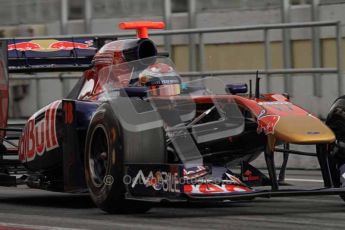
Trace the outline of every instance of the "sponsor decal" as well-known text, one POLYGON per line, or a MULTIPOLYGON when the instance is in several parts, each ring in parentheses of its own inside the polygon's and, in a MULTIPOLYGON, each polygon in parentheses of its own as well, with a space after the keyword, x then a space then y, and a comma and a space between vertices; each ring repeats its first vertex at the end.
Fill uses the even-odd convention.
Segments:
POLYGON ((308 135, 318 135, 321 133, 318 131, 309 131, 305 133, 308 135))
POLYGON ((268 108, 266 109, 271 109, 275 110, 276 114, 278 112, 280 115, 285 114, 285 115, 290 114, 293 112, 298 112, 294 110, 293 105, 292 103, 284 101, 274 101, 272 102, 259 102, 258 104, 262 106, 268 108))
POLYGON ((89 41, 85 41, 85 43, 76 42, 66 41, 57 41, 50 44, 49 49, 56 50, 64 50, 81 49, 95 49, 97 48, 93 47, 92 48, 93 42, 92 40, 87 40, 89 41))
POLYGON ((260 179, 260 177, 258 176, 253 175, 253 172, 252 171, 248 169, 249 170, 246 170, 243 174, 243 181, 256 181, 260 179))
POLYGON ((67 41, 51 39, 46 39, 48 40, 36 40, 26 41, 10 44, 8 46, 8 51, 18 50, 19 51, 28 51, 47 52, 51 52, 64 50, 83 49, 92 49, 92 50, 96 49, 93 45, 93 40, 88 40, 83 42, 79 42, 67 41))
POLYGON ((249 192, 254 190, 249 188, 240 180, 236 177, 228 173, 224 174, 227 179, 217 178, 214 179, 210 178, 205 178, 205 177, 197 179, 196 175, 198 175, 197 171, 205 171, 206 167, 202 166, 198 166, 193 170, 183 170, 183 177, 179 177, 178 172, 173 172, 159 171, 152 170, 146 174, 140 169, 134 178, 126 178, 125 184, 129 184, 131 188, 135 188, 140 185, 146 188, 151 188, 157 191, 180 193, 181 192, 195 194, 231 193, 236 192, 249 192), (183 191, 180 190, 183 188, 183 191))
POLYGON ((257 121, 258 124, 257 133, 259 133, 259 134, 263 132, 267 135, 268 134, 274 134, 274 130, 276 125, 278 122, 280 118, 280 116, 276 115, 265 115, 265 116, 258 118, 257 121))
POLYGON ((159 191, 161 190, 165 192, 180 192, 179 185, 178 187, 179 181, 178 172, 174 173, 162 171, 157 171, 155 172, 151 171, 145 176, 142 170, 139 170, 139 171, 136 176, 133 180, 131 186, 134 189, 137 185, 142 184, 146 186, 144 187, 152 187, 154 190, 159 191))
POLYGON ((265 114, 266 116, 267 111, 264 109, 262 109, 258 115, 257 117, 260 118, 264 116, 265 114))
POLYGON ((202 177, 209 173, 209 169, 203 166, 198 166, 196 167, 195 167, 187 169, 183 169, 183 173, 184 179, 188 180, 189 179, 194 179, 202 177))
POLYGON ((257 104, 263 107, 263 108, 267 110, 267 114, 273 114, 281 116, 287 116, 294 115, 303 116, 307 116, 308 114, 307 112, 297 106, 296 106, 290 102, 282 101, 272 101, 270 102, 260 102, 257 104))
POLYGON ((8 51, 16 50, 21 51, 33 51, 42 49, 42 47, 38 44, 34 42, 29 41, 27 42, 22 42, 10 44, 8 46, 8 51))
POLYGON ((262 186, 269 185, 271 184, 269 178, 261 172, 257 168, 253 167, 250 163, 246 162, 242 162, 241 167, 241 172, 240 176, 241 180, 242 181, 246 184, 245 185, 250 187, 253 186, 262 186))
POLYGON ((29 162, 35 159, 36 156, 42 156, 46 152, 50 151, 59 147, 56 132, 56 114, 60 101, 56 101, 44 108, 29 119, 26 125, 21 137, 19 141, 19 159, 23 162, 29 162), (35 122, 35 118, 43 112, 44 110, 44 116, 40 121, 35 122))

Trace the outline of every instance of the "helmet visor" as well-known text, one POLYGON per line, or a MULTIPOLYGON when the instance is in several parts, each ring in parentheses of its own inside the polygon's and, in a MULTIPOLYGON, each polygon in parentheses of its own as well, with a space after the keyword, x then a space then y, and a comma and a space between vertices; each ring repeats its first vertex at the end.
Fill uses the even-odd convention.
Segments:
POLYGON ((154 96, 171 96, 178 95, 181 93, 180 84, 171 84, 169 85, 155 85, 149 86, 149 95, 154 96))

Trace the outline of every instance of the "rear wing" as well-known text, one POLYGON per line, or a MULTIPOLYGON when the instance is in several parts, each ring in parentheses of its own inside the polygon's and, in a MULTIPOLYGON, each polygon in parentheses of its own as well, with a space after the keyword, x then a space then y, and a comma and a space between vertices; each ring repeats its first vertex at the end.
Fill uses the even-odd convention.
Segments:
POLYGON ((7 47, 7 64, 9 73, 19 73, 42 72, 53 72, 76 71, 83 71, 91 67, 93 57, 100 48, 107 42, 117 40, 117 37, 65 37, 63 38, 22 38, 4 39, 0 41, 2 47, 7 47))

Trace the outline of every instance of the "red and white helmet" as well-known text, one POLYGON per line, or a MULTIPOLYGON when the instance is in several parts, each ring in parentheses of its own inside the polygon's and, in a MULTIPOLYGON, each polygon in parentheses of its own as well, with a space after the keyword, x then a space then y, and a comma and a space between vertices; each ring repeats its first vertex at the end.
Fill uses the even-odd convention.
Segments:
POLYGON ((168 96, 179 95, 181 92, 181 79, 174 69, 174 68, 169 65, 162 63, 157 63, 151 65, 141 72, 139 75, 138 83, 142 86, 146 86, 149 88, 149 92, 151 96, 168 96))

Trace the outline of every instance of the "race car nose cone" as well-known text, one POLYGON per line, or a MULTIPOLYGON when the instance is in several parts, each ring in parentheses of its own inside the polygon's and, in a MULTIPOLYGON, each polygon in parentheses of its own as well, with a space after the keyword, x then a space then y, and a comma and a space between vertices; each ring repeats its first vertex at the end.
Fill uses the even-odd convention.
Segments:
POLYGON ((301 144, 312 144, 327 143, 331 143, 335 141, 335 136, 333 132, 322 122, 318 119, 312 116, 282 116, 279 120, 275 127, 274 134, 278 139, 288 143, 301 144))

